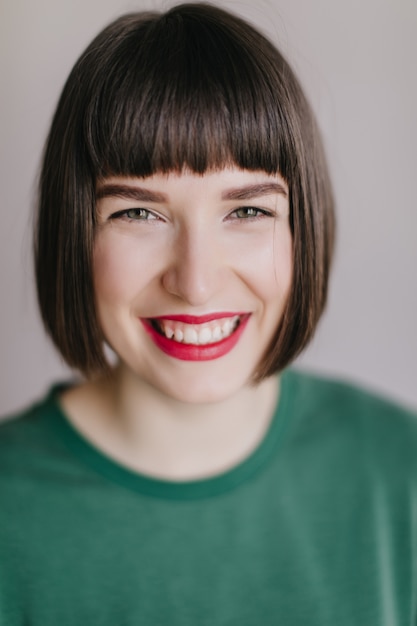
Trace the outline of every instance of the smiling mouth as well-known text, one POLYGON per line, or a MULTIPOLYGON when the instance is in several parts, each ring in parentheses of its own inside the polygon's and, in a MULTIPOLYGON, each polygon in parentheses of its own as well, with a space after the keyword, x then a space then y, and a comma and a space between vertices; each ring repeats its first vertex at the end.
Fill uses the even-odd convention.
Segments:
POLYGON ((241 323, 242 316, 236 315, 232 317, 221 318, 206 322, 197 324, 191 324, 176 320, 159 318, 148 320, 151 325, 157 333, 171 341, 181 344, 193 345, 197 346, 215 344, 231 336, 237 329, 241 323))

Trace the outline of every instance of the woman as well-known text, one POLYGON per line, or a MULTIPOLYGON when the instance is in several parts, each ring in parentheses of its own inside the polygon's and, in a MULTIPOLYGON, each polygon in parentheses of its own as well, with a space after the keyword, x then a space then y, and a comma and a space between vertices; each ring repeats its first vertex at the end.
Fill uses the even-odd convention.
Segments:
POLYGON ((46 329, 66 362, 84 374, 85 382, 54 387, 46 399, 1 427, 1 501, 0 616, 6 624, 278 624, 413 624, 416 619, 416 424, 412 415, 362 391, 285 369, 310 340, 325 305, 333 242, 333 201, 324 157, 313 115, 298 83, 282 55, 250 25, 220 9, 204 5, 182 5, 162 14, 134 14, 120 18, 99 34, 77 62, 63 90, 46 145, 41 176, 35 245, 38 298, 46 329))

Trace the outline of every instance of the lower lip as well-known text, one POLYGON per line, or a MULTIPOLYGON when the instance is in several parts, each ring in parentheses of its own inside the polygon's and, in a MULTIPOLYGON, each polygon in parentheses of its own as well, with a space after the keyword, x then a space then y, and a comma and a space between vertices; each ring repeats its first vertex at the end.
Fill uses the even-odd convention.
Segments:
POLYGON ((204 345, 199 345, 187 344, 174 341, 157 332, 149 321, 145 319, 141 319, 145 329, 158 348, 168 355, 179 360, 192 361, 204 361, 217 359, 229 353, 236 345, 243 333, 249 320, 249 315, 245 315, 241 319, 239 324, 235 331, 228 337, 218 342, 204 345))

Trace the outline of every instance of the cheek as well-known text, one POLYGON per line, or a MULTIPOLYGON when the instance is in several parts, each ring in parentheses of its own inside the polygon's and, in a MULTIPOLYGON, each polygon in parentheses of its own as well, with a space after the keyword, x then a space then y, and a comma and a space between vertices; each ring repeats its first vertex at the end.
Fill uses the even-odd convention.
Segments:
POLYGON ((291 233, 289 227, 278 229, 274 234, 270 233, 254 245, 250 246, 242 257, 244 261, 244 272, 250 281, 251 287, 265 303, 275 302, 279 308, 288 295, 291 287, 293 270, 293 250, 291 233))
POLYGON ((114 298, 118 299, 122 294, 125 288, 125 280, 123 269, 124 265, 123 258, 108 249, 106 242, 98 242, 95 247, 93 259, 93 271, 95 291, 99 304, 103 298, 107 300, 114 298))
POLYGON ((93 271, 95 292, 99 305, 102 300, 112 303, 132 298, 134 294, 141 290, 149 278, 145 270, 150 267, 149 259, 145 263, 144 254, 140 252, 140 248, 131 241, 109 236, 98 237, 95 246, 93 260, 93 271))
POLYGON ((278 241, 273 251, 274 281, 276 285, 276 288, 282 291, 283 295, 288 296, 292 284, 293 268, 293 250, 292 237, 289 231, 286 236, 278 241))

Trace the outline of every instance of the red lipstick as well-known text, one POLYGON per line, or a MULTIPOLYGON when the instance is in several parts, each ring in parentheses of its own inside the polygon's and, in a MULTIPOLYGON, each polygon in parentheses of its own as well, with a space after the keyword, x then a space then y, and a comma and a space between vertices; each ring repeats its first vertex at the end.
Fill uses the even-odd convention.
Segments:
POLYGON ((179 360, 194 361, 200 361, 213 360, 222 357, 232 350, 239 340, 245 330, 250 314, 244 314, 223 312, 221 313, 215 313, 202 316, 180 315, 168 315, 157 318, 145 319, 140 320, 143 324, 145 329, 152 340, 158 348, 168 355, 179 360), (153 321, 164 320, 178 321, 186 324, 192 324, 196 325, 206 323, 218 319, 225 319, 234 317, 240 315, 240 320, 235 330, 228 336, 214 343, 199 345, 183 343, 170 339, 160 332, 157 329, 152 323, 153 321))

